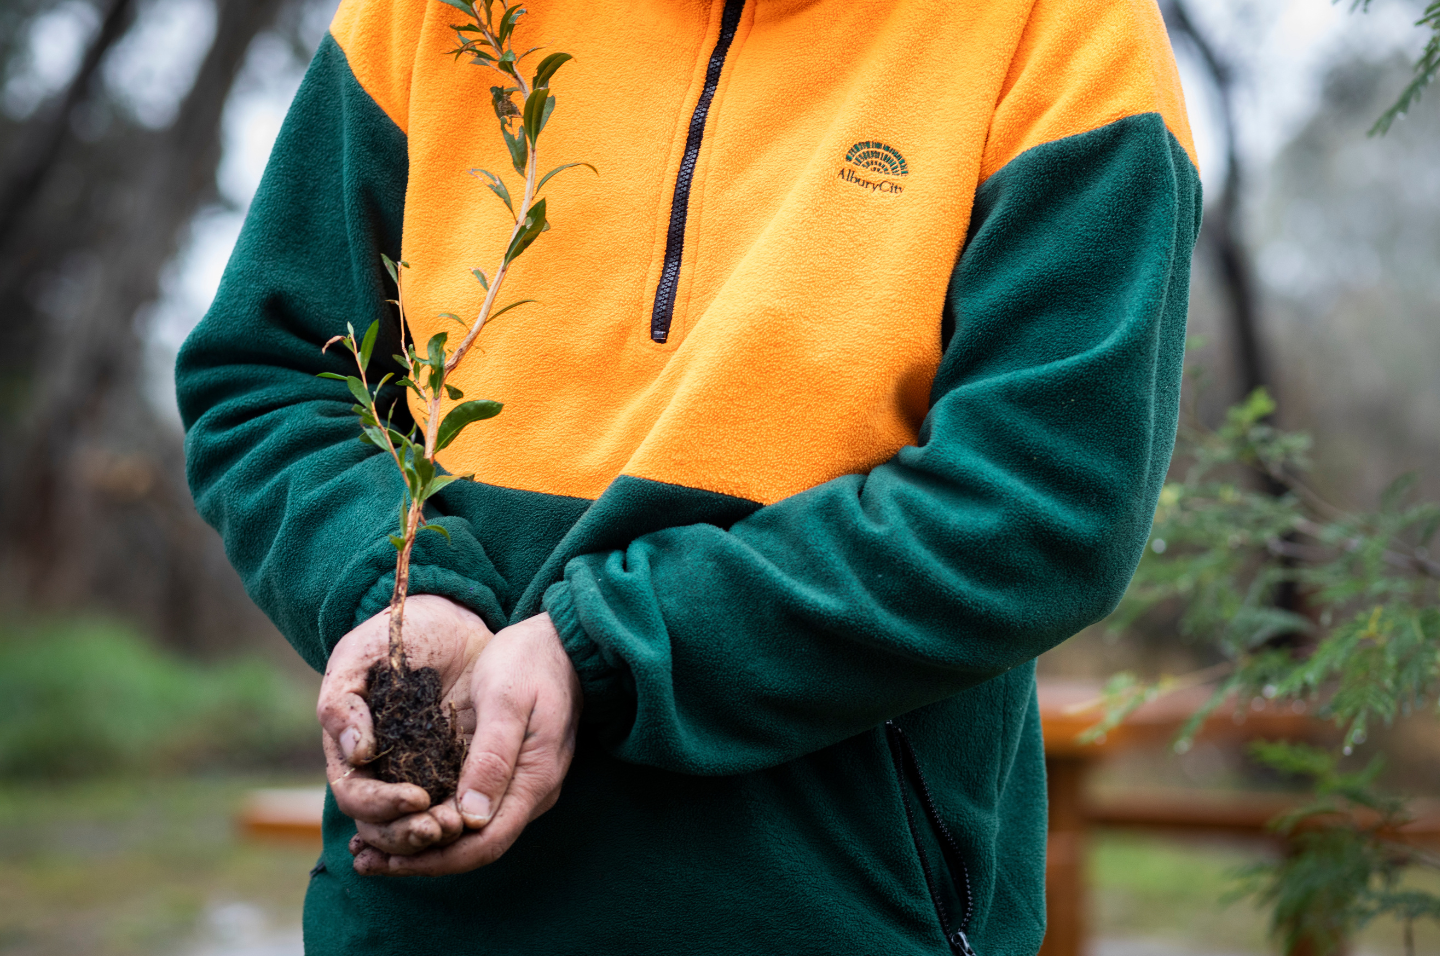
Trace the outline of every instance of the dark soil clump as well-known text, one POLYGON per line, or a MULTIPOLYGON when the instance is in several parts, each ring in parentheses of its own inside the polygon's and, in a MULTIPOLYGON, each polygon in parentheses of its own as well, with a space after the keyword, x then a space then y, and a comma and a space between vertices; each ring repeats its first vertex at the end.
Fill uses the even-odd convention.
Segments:
POLYGON ((397 672, 387 659, 373 664, 369 672, 368 702, 374 724, 377 758, 371 765, 372 772, 383 782, 416 784, 426 790, 433 806, 455 793, 464 756, 464 746, 454 721, 442 704, 442 687, 438 671, 429 667, 414 669, 403 663, 397 672))

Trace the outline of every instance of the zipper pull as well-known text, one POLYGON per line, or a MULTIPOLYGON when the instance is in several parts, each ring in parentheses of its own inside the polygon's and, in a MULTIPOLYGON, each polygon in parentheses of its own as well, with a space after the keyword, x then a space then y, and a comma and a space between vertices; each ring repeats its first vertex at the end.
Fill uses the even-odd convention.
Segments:
POLYGON ((953 950, 960 956, 976 956, 975 952, 971 946, 963 930, 957 929, 950 936, 948 941, 953 950))

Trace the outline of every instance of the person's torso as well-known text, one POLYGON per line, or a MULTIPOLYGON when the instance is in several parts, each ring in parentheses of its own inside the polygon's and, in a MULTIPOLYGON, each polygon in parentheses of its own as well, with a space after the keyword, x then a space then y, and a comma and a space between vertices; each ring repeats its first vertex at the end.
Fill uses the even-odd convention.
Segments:
MULTIPOLYGON (((567 162, 593 163, 558 175, 545 188, 551 228, 513 267, 498 305, 520 298, 540 300, 495 320, 453 378, 468 396, 504 402, 502 415, 470 430, 441 456, 447 468, 507 488, 596 500, 620 474, 769 503, 845 473, 866 471, 916 439, 941 353, 941 313, 982 169, 990 120, 1030 6, 1028 0, 966 4, 935 0, 649 0, 627 3, 551 0, 533 4, 517 29, 516 48, 573 53, 551 85, 559 104, 540 141, 540 172, 567 162)), ((460 12, 430 1, 397 42, 415 44, 409 77, 365 49, 351 56, 358 77, 408 135, 410 164, 404 231, 406 306, 418 340, 460 329, 440 312, 472 320, 486 294, 469 270, 493 272, 511 235, 511 214, 472 169, 486 169, 506 179, 512 197, 524 191, 497 128, 489 91, 499 74, 449 57, 460 12)))

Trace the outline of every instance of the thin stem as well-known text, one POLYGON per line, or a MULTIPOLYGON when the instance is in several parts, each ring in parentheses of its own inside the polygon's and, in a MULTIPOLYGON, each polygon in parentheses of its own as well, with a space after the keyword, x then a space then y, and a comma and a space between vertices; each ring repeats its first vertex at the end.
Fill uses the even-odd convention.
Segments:
MULTIPOLYGON (((476 320, 465 337, 446 361, 445 370, 448 375, 459 363, 485 326, 492 311, 500 289, 507 275, 510 262, 503 258, 497 268, 476 320)), ((525 189, 506 250, 525 226, 526 219, 534 202, 538 167, 538 138, 532 138, 527 161, 525 189)), ((530 89, 517 66, 513 72, 496 71, 517 83, 522 101, 530 95, 530 89)), ((486 38, 498 50, 500 45, 487 25, 484 29, 486 38)))
POLYGON ((403 545, 398 554, 395 584, 390 605, 389 638, 389 662, 392 669, 397 672, 403 668, 405 659, 403 640, 403 610, 408 591, 410 561, 421 512, 420 504, 412 497, 407 514, 403 545))
MULTIPOLYGON (((408 593, 409 566, 419 514, 416 501, 412 498, 407 514, 403 546, 398 553, 395 584, 390 604, 389 639, 389 662, 393 671, 399 672, 404 667, 403 621, 404 602, 408 593)), ((400 277, 402 267, 396 269, 396 303, 400 318, 401 336, 401 351, 405 354, 408 372, 413 381, 414 372, 405 343, 407 328, 403 303, 403 284, 400 277)), ((403 462, 389 435, 388 421, 382 426, 373 394, 370 403, 370 412, 384 438, 386 447, 400 472, 404 473, 403 462)), ((360 366, 360 376, 368 394, 369 388, 364 367, 360 366)), ((359 347, 351 335, 351 346, 358 359, 359 347)))
MULTIPOLYGON (((416 381, 415 369, 405 345, 407 326, 397 270, 397 307, 400 313, 401 343, 411 380, 419 386, 426 401, 423 456, 433 462, 436 451, 442 394, 440 385, 458 365, 482 330, 492 312, 500 289, 508 273, 509 261, 503 258, 497 268, 477 317, 465 337, 445 361, 441 374, 433 375, 429 385, 416 381)), ((395 584, 390 604, 389 641, 389 659, 392 669, 398 670, 404 666, 403 632, 403 610, 408 591, 410 562, 417 533, 423 517, 423 501, 412 495, 406 514, 402 545, 398 552, 395 584)), ((538 165, 536 145, 532 137, 526 167, 526 186, 510 239, 511 244, 522 230, 535 198, 538 165)), ((522 100, 530 95, 530 89, 516 66, 511 72, 499 71, 518 85, 522 100)), ((498 53, 503 52, 503 46, 495 36, 490 22, 481 24, 485 38, 498 53)), ((397 465, 403 465, 386 432, 386 442, 397 465)), ((372 398, 371 411, 378 420, 372 398)))

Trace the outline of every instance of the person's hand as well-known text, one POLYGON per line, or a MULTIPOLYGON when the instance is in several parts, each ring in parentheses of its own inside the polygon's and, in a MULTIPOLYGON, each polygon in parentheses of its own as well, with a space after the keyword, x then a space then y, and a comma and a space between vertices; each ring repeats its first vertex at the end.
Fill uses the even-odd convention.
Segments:
MULTIPOLYGON (((323 739, 331 790, 341 811, 356 821, 357 831, 351 851, 367 844, 392 854, 413 853, 459 838, 465 826, 453 799, 431 808, 428 794, 417 785, 381 783, 365 769, 376 754, 371 714, 365 699, 369 666, 388 655, 389 609, 369 619, 344 636, 330 655, 316 710, 324 731, 323 739)), ((405 603, 404 638, 407 661, 412 667, 434 667, 439 673, 447 707, 454 703, 462 733, 472 733, 475 725, 471 697, 471 670, 482 649, 493 636, 482 620, 470 610, 440 596, 414 595, 405 603)))
POLYGON ((579 680, 547 613, 500 630, 482 650, 469 677, 476 725, 462 772, 456 802, 465 830, 456 840, 449 837, 448 820, 435 820, 442 833, 423 851, 390 850, 367 839, 352 844, 355 870, 366 875, 440 875, 467 872, 495 861, 512 845, 526 825, 554 805, 573 755, 582 697, 579 680))

